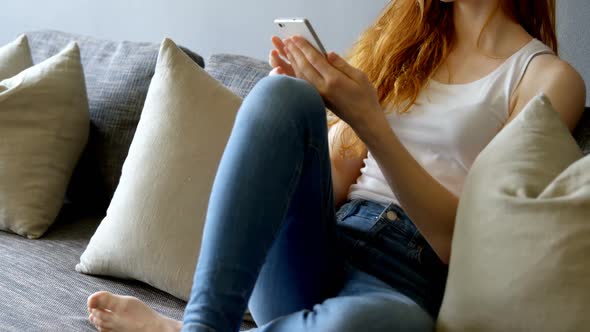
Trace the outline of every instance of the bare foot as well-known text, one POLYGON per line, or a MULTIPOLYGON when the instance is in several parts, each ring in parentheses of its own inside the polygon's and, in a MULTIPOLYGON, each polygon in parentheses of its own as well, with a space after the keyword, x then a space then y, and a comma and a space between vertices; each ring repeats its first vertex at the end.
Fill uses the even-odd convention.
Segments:
POLYGON ((102 291, 93 294, 89 297, 87 302, 90 322, 101 332, 177 332, 181 330, 182 323, 166 317, 158 313, 141 301, 135 297, 115 295, 106 291, 102 291))

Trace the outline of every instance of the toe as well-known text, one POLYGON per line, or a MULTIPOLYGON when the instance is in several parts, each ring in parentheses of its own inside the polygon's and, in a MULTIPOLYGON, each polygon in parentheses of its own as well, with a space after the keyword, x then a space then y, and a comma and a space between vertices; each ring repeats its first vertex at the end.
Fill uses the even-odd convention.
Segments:
POLYGON ((108 330, 112 329, 113 325, 113 313, 100 309, 94 309, 92 312, 93 320, 98 329, 102 331, 104 330, 108 330))
POLYGON ((89 310, 96 309, 107 309, 112 311, 116 311, 120 300, 118 296, 106 291, 100 291, 89 296, 87 303, 89 310))

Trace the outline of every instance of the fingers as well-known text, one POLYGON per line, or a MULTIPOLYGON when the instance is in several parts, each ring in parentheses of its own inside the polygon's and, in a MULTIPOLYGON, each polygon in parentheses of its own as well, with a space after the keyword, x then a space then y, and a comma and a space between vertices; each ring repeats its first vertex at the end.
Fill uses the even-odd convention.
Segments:
POLYGON ((276 50, 271 50, 269 57, 269 63, 273 68, 278 67, 288 67, 289 65, 284 59, 279 56, 279 52, 276 50))
POLYGON ((361 71, 350 65, 347 61, 342 58, 337 54, 333 52, 330 52, 327 57, 328 62, 333 66, 339 70, 352 79, 357 80, 365 78, 361 71))
POLYGON ((290 76, 295 76, 295 73, 290 63, 288 62, 280 56, 278 50, 271 50, 269 57, 269 63, 273 69, 270 74, 282 74, 290 76), (280 68, 278 69, 275 72, 275 68, 280 68))
POLYGON ((294 57, 289 50, 288 50, 286 46, 285 49, 286 56, 288 60, 291 64, 291 66, 293 70, 294 75, 299 78, 304 78, 300 70, 299 66, 298 66, 294 57))
POLYGON ((283 42, 280 38, 276 36, 272 36, 271 40, 273 44, 282 57, 286 57, 285 46, 283 42))
POLYGON ((286 74, 282 68, 280 67, 275 67, 270 71, 269 76, 278 75, 284 75, 286 74))
POLYGON ((304 54, 310 64, 324 77, 334 76, 337 75, 337 71, 330 65, 323 54, 318 51, 301 36, 294 36, 292 39, 295 44, 300 51, 304 54))
POLYGON ((286 49, 288 58, 296 72, 298 71, 304 78, 317 87, 321 89, 324 85, 325 80, 321 74, 317 70, 309 61, 306 56, 298 46, 293 43, 293 41, 287 40, 286 43, 286 49))

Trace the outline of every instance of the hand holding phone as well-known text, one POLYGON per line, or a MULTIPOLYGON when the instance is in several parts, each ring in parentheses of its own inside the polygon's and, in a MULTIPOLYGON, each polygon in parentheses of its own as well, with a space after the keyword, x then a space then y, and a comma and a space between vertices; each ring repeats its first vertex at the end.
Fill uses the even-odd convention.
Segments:
POLYGON ((323 45, 311 24, 309 20, 305 18, 279 18, 274 21, 278 27, 279 31, 279 36, 283 39, 291 37, 295 35, 299 35, 304 38, 322 54, 326 55, 327 53, 323 45))
POLYGON ((282 39, 276 36, 272 36, 272 42, 275 48, 271 50, 269 57, 269 65, 273 68, 269 75, 285 75, 293 77, 296 77, 294 70, 290 63, 286 60, 287 58, 284 48, 285 48, 282 39))
POLYGON ((279 18, 274 21, 278 29, 278 33, 280 38, 273 35, 272 42, 275 47, 275 49, 271 51, 269 58, 269 63, 273 69, 270 74, 271 75, 279 74, 291 76, 296 76, 292 67, 286 60, 287 57, 284 48, 283 40, 291 37, 295 35, 299 35, 303 37, 322 54, 326 54, 325 49, 308 19, 302 18, 279 18))

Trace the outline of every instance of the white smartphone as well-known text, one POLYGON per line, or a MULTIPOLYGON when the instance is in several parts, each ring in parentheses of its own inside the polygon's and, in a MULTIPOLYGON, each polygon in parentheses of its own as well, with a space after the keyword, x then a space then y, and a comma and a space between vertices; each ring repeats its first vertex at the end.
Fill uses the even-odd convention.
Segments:
POLYGON ((327 53, 324 47, 312 26, 309 20, 305 18, 278 18, 273 22, 278 26, 279 36, 281 39, 285 39, 295 35, 299 35, 303 37, 322 54, 326 55, 327 53))

